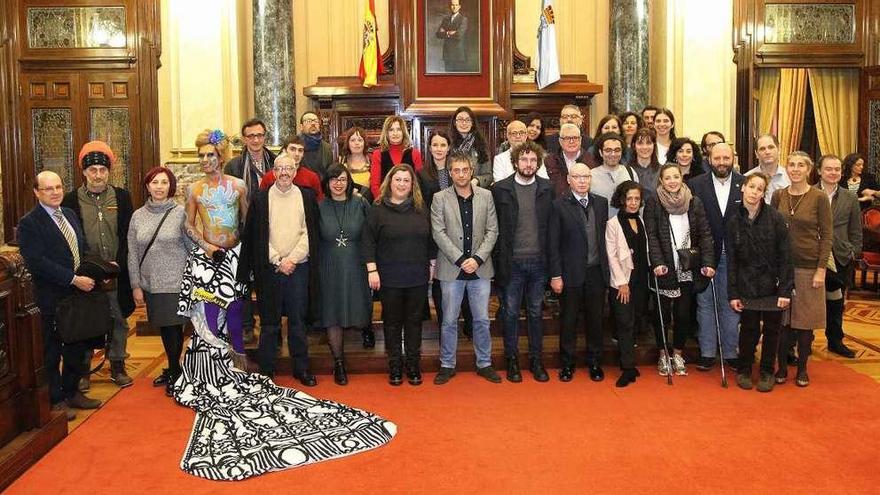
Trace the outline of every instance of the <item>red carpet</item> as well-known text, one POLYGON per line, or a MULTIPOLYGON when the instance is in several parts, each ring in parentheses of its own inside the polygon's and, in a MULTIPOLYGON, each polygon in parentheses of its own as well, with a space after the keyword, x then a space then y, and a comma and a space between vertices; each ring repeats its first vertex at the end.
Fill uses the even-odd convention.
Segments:
POLYGON ((470 373, 463 373, 441 388, 427 382, 420 387, 391 388, 382 375, 354 375, 348 388, 335 386, 327 375, 311 393, 379 413, 398 424, 398 435, 386 446, 363 454, 253 478, 242 482, 210 482, 184 474, 178 466, 195 414, 174 404, 144 378, 117 396, 9 488, 9 494, 62 493, 256 493, 532 493, 539 492, 656 493, 878 493, 880 489, 880 384, 835 362, 811 363, 812 386, 802 390, 788 383, 767 394, 737 389, 731 376, 729 389, 720 388, 718 371, 706 374, 693 371, 670 388, 651 368, 643 368, 640 380, 626 389, 615 389, 616 369, 601 384, 592 383, 581 369, 570 384, 559 383, 553 372, 551 383, 536 384, 527 373, 523 384, 490 384, 470 373))

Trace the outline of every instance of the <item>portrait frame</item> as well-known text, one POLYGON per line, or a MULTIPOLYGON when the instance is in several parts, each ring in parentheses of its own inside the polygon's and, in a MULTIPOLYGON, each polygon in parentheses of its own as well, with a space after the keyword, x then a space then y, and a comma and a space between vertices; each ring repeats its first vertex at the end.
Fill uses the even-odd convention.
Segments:
POLYGON ((397 71, 397 82, 400 94, 403 113, 446 116, 456 108, 463 105, 469 106, 479 115, 510 116, 510 91, 512 80, 513 0, 464 0, 479 2, 480 24, 480 73, 428 73, 426 63, 426 0, 391 0, 395 8, 391 12, 392 27, 395 31, 394 42, 397 71))
POLYGON ((423 18, 425 23, 424 38, 425 56, 425 75, 480 74, 482 65, 481 41, 481 0, 424 0, 423 18), (453 1, 458 5, 458 10, 452 11, 453 1))

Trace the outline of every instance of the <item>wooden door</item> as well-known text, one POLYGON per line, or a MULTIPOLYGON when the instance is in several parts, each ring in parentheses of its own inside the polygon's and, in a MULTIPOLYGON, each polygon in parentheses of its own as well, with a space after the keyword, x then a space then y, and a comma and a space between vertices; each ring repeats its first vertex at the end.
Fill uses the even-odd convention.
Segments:
POLYGON ((860 97, 858 125, 859 129, 859 150, 866 158, 868 166, 876 173, 880 164, 880 66, 870 66, 861 69, 860 86, 860 97))

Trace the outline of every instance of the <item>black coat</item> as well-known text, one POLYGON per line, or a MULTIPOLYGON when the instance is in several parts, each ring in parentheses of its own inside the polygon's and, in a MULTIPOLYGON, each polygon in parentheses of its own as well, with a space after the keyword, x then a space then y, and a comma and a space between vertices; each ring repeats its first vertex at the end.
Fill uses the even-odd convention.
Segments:
MULTIPOLYGON (((115 191, 117 206, 117 224, 118 246, 115 260, 119 267, 120 271, 117 281, 117 298, 123 317, 126 318, 131 315, 135 308, 128 269, 128 232, 131 219, 134 210, 130 194, 127 190, 111 186, 115 191)), ((62 205, 74 211, 81 225, 83 222, 82 215, 76 189, 65 194, 62 205)))
MULTIPOLYGON (((649 259, 652 270, 658 266, 664 265, 669 268, 667 274, 658 278, 658 283, 661 289, 673 290, 679 287, 674 261, 673 244, 670 231, 669 213, 664 209, 657 198, 649 197, 646 203, 644 211, 644 220, 649 246, 649 259)), ((703 204, 697 196, 692 198, 688 210, 691 245, 699 249, 702 262, 701 267, 715 267, 714 247, 703 204)), ((709 281, 695 269, 694 276, 694 285, 695 291, 700 292, 708 286, 709 281)))
MULTIPOLYGON (((73 257, 66 240, 55 222, 39 203, 20 220, 17 229, 17 238, 20 252, 33 278, 34 296, 37 305, 45 318, 52 318, 55 314, 55 307, 59 301, 73 292, 72 282, 74 275, 73 257)), ((63 207, 64 216, 71 225, 76 235, 81 256, 85 253, 85 236, 78 219, 73 211, 63 207)))
POLYGON ((589 193, 589 206, 592 210, 596 221, 596 239, 588 239, 586 217, 580 204, 570 192, 554 201, 549 230, 549 274, 551 278, 561 276, 565 287, 581 287, 585 284, 587 267, 587 247, 590 242, 596 243, 604 281, 607 287, 610 276, 605 239, 605 233, 608 216, 608 203, 605 198, 589 193))
MULTIPOLYGON (((233 158, 224 166, 223 174, 231 175, 240 179, 244 180, 244 164, 248 151, 245 147, 240 155, 233 158)), ((260 179, 255 171, 251 170, 248 194, 249 202, 259 189, 260 179)), ((272 169, 276 155, 267 148, 263 147, 263 152, 268 160, 268 165, 266 172, 272 169)))
MULTIPOLYGON (((514 184, 516 173, 509 177, 495 183, 492 189, 493 198, 495 205, 499 228, 499 234, 493 252, 493 259, 495 266, 495 282, 502 287, 509 284, 514 242, 518 220, 518 202, 516 196, 514 184)), ((546 256, 548 251, 548 229, 554 196, 553 188, 549 180, 536 176, 537 185, 536 198, 536 207, 539 231, 538 236, 544 258, 545 266, 549 261, 546 256)))
POLYGON ((783 216, 775 208, 762 204, 759 213, 751 224, 748 220, 748 211, 742 206, 737 207, 726 229, 726 246, 728 262, 728 299, 752 299, 771 296, 790 298, 793 287, 794 268, 792 260, 790 235, 783 216))
POLYGON ((726 232, 726 225, 736 214, 742 203, 742 185, 744 181, 744 176, 732 170, 730 178, 731 188, 723 217, 715 192, 712 173, 703 173, 694 177, 688 182, 688 186, 694 195, 702 200, 713 239, 715 261, 720 259, 723 242, 726 232))
MULTIPOLYGON (((251 200, 246 222, 242 234, 242 246, 238 271, 238 280, 247 283, 252 272, 254 279, 254 285, 259 303, 259 312, 262 324, 280 324, 281 314, 281 293, 274 280, 276 267, 269 262, 269 190, 260 190, 251 200)), ((320 215, 317 205, 314 192, 307 188, 293 185, 299 188, 302 194, 304 212, 309 240, 309 300, 307 321, 314 322, 320 319, 319 251, 320 239, 319 225, 320 215)))

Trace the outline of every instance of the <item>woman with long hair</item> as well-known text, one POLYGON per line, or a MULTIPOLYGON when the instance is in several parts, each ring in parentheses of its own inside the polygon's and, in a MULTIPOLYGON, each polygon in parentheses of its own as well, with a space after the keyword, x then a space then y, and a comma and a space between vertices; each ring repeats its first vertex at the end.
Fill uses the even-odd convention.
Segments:
POLYGON ((683 179, 687 182, 694 177, 706 172, 702 167, 702 159, 697 144, 689 138, 684 137, 673 139, 668 151, 668 159, 667 163, 672 162, 679 166, 683 179))
POLYGON ((379 140, 379 146, 372 152, 370 168, 370 190, 373 198, 378 198, 380 193, 380 186, 388 172, 396 165, 403 163, 410 165, 417 173, 422 167, 422 157, 420 151, 413 147, 408 128, 403 118, 397 115, 392 115, 385 119, 379 140))
POLYGON ((430 222, 415 172, 407 163, 393 166, 383 181, 377 201, 368 214, 363 240, 363 255, 370 288, 380 294, 386 350, 389 361, 389 384, 396 386, 402 384, 404 359, 401 349, 402 339, 405 344, 405 363, 407 379, 411 385, 421 385, 420 356, 423 312, 427 297, 427 284, 434 277, 432 272, 436 261, 436 248, 431 237, 430 222))
POLYGON ((611 200, 611 206, 618 209, 618 213, 609 220, 606 227, 605 240, 610 272, 610 302, 616 325, 618 346, 620 354, 621 375, 616 383, 616 387, 624 387, 636 381, 639 373, 636 367, 633 349, 638 326, 647 312, 649 276, 648 247, 646 231, 639 212, 643 204, 642 186, 634 181, 625 181, 618 186, 611 200))
POLYGON ((657 157, 656 134, 652 129, 644 127, 636 131, 633 139, 634 159, 631 165, 639 177, 639 183, 644 186, 643 193, 645 202, 650 197, 656 196, 656 191, 655 186, 658 182, 658 177, 660 166, 657 157))
POLYGON ((644 212, 644 220, 648 238, 650 263, 655 279, 655 289, 659 290, 661 319, 665 323, 673 322, 674 328, 671 357, 664 345, 666 328, 658 321, 655 328, 656 340, 660 353, 658 372, 664 376, 671 373, 678 375, 687 375, 683 351, 686 342, 696 327, 696 293, 704 290, 715 271, 714 246, 704 206, 698 197, 694 196, 684 181, 677 165, 668 163, 660 168, 657 195, 648 199, 644 212))
POLYGON ((473 183, 479 187, 488 188, 491 184, 493 179, 492 172, 492 162, 489 155, 486 140, 477 126, 477 118, 474 112, 468 106, 463 106, 456 109, 450 118, 449 131, 452 139, 450 152, 460 152, 471 155, 475 167, 473 183))
POLYGON ((181 374, 180 360, 183 347, 183 327, 187 319, 176 314, 182 275, 186 266, 190 242, 185 233, 186 212, 174 199, 178 183, 173 172, 165 167, 155 167, 145 174, 143 184, 149 196, 144 205, 133 213, 128 233, 128 267, 134 299, 137 304, 146 304, 148 321, 152 327, 160 329, 161 338, 168 365, 153 382, 154 386, 166 386, 166 395, 171 395, 171 386, 181 374))
POLYGON ((635 159, 634 140, 637 131, 644 127, 643 121, 639 113, 628 111, 620 114, 621 130, 621 134, 624 138, 626 147, 622 159, 627 164, 632 165, 635 159))
POLYGON ((370 204, 357 192, 349 170, 339 163, 329 166, 323 185, 326 198, 319 204, 320 220, 320 261, 319 270, 321 281, 321 327, 326 328, 330 348, 334 361, 334 382, 340 385, 346 385, 348 381, 344 358, 343 333, 345 328, 363 328, 371 324, 372 302, 361 252, 363 231, 370 204))
POLYGON ((366 134, 363 128, 355 126, 350 128, 340 137, 339 144, 339 160, 348 170, 353 180, 356 185, 368 188, 370 187, 370 172, 371 168, 370 159, 367 152, 366 134))
POLYGON ((536 113, 524 116, 523 121, 527 127, 527 139, 536 143, 546 150, 546 134, 544 121, 540 115, 536 113))
POLYGON ((776 384, 786 383, 787 377, 786 364, 790 338, 797 344, 798 364, 796 384, 801 387, 809 386, 810 381, 807 371, 807 365, 814 336, 813 331, 826 325, 825 276, 828 265, 833 261, 831 257, 833 227, 830 201, 827 195, 819 189, 809 185, 808 178, 813 167, 813 162, 809 155, 801 151, 794 151, 787 158, 786 168, 791 184, 773 194, 770 204, 782 214, 791 237, 792 257, 794 268, 794 293, 792 297, 790 311, 790 330, 784 327, 780 333, 779 358, 779 369, 776 374, 776 384))
POLYGON ((675 155, 668 153, 673 140, 676 138, 675 127, 675 117, 671 110, 667 108, 660 108, 654 117, 653 128, 656 134, 657 152, 658 162, 662 165, 670 161, 674 161, 675 155))
MULTIPOLYGON (((761 392, 771 392, 774 385, 774 367, 783 312, 791 302, 793 283, 793 269, 789 234, 783 216, 775 209, 764 204, 764 193, 770 182, 768 175, 759 172, 745 177, 742 187, 743 201, 727 224, 725 245, 728 259, 728 296, 732 310, 742 313, 739 341, 737 384, 744 389, 752 389, 752 367, 754 363, 756 347, 763 333, 763 338, 757 390, 761 392)), ((786 366, 784 360, 779 365, 786 366)))
POLYGON ((866 166, 866 162, 863 155, 856 153, 851 153, 844 158, 843 163, 843 172, 840 183, 840 186, 852 192, 857 196, 859 203, 861 209, 865 209, 873 205, 874 201, 880 197, 880 188, 874 175, 865 170, 866 166))

